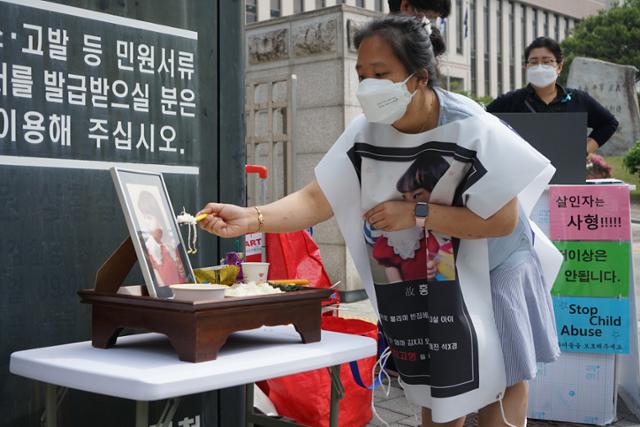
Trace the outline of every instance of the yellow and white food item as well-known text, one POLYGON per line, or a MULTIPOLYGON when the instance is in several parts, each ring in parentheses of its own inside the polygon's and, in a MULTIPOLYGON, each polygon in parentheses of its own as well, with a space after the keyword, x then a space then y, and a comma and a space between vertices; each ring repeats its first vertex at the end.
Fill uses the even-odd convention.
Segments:
POLYGON ((247 282, 249 283, 237 283, 228 288, 225 294, 226 296, 235 297, 255 296, 259 295, 274 294, 283 293, 283 291, 275 288, 266 283, 247 282))

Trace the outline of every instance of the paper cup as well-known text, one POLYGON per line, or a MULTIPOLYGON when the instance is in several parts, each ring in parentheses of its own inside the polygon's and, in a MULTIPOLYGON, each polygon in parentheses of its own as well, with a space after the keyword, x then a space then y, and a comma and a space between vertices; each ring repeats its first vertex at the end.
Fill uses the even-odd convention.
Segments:
POLYGON ((267 281, 269 267, 269 263, 261 262, 242 262, 243 281, 246 283, 252 282, 259 283, 263 283, 267 281))

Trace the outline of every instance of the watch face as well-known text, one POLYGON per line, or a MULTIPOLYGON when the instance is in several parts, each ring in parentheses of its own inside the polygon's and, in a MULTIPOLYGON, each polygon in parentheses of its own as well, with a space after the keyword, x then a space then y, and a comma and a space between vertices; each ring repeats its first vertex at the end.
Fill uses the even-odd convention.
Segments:
POLYGON ((428 214, 428 205, 425 203, 417 203, 415 209, 415 216, 418 217, 426 217, 428 214))

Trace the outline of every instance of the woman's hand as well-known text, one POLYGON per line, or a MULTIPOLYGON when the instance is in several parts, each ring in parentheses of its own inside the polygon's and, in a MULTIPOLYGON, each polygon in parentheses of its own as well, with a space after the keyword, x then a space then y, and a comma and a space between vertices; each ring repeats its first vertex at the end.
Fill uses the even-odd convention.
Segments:
POLYGON ((380 204, 370 210, 364 214, 364 219, 377 230, 390 231, 397 231, 411 228, 416 226, 415 213, 415 209, 416 203, 408 201, 388 201, 380 204))
POLYGON ((195 215, 208 214, 206 218, 199 222, 199 226, 203 229, 211 233, 221 237, 228 238, 236 237, 240 235, 258 231, 258 216, 255 208, 244 208, 236 205, 215 203, 209 203, 195 215))

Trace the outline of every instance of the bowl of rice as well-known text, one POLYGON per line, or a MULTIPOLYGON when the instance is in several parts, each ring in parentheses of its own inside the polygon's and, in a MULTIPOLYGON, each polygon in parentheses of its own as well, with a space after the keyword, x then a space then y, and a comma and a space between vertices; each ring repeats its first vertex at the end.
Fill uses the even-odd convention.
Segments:
POLYGON ((226 291, 230 288, 228 286, 217 284, 177 284, 169 286, 174 294, 174 300, 194 302, 203 301, 215 301, 224 299, 226 291))

